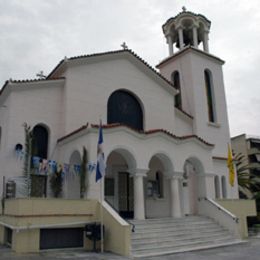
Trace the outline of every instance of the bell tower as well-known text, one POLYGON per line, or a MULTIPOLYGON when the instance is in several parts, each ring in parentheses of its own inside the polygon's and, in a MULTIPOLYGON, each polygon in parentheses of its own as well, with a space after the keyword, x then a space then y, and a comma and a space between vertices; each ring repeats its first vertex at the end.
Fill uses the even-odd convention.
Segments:
POLYGON ((203 49, 205 52, 209 52, 208 37, 210 29, 211 22, 204 16, 200 14, 197 14, 187 11, 185 7, 182 8, 183 11, 176 16, 167 20, 165 24, 162 26, 164 34, 166 38, 169 50, 169 56, 173 55, 175 48, 181 50, 188 46, 192 46, 195 48, 199 48, 200 44, 203 43, 203 49))
POLYGON ((174 99, 175 110, 179 110, 175 115, 177 118, 180 110, 192 116, 192 125, 190 133, 200 136, 209 142, 215 145, 214 152, 214 156, 220 156, 224 157, 226 154, 226 145, 229 141, 229 130, 222 67, 225 61, 209 53, 209 35, 211 23, 205 16, 188 11, 183 7, 181 12, 175 16, 167 20, 162 27, 168 48, 168 56, 157 65, 160 73, 172 83, 178 91, 174 99))

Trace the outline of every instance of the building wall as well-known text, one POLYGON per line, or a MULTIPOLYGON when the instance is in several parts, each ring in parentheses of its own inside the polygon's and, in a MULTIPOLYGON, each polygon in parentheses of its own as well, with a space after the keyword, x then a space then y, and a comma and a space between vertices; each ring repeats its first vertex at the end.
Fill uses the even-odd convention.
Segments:
MULTIPOLYGON (((124 127, 120 128, 110 129, 104 129, 104 151, 106 159, 112 151, 126 151, 131 155, 133 159, 128 166, 131 169, 143 169, 149 171, 149 163, 152 157, 157 154, 162 154, 169 158, 173 166, 172 172, 169 173, 173 175, 175 171, 184 173, 184 165, 186 160, 190 158, 196 158, 202 163, 204 172, 212 176, 214 174, 211 156, 211 148, 207 148, 202 144, 194 140, 187 140, 180 143, 176 142, 173 138, 168 137, 165 135, 158 135, 144 136, 124 127)), ((71 154, 76 150, 81 151, 84 144, 88 152, 88 158, 90 162, 96 162, 96 148, 98 137, 98 129, 88 129, 86 132, 65 140, 59 144, 59 158, 67 162, 71 154)), ((89 174, 89 189, 87 194, 88 198, 99 198, 100 194, 100 184, 95 182, 95 172, 89 174)), ((206 189, 210 196, 210 191, 206 189)))
POLYGON ((127 90, 134 94, 140 102, 143 109, 144 119, 144 129, 163 128, 172 131, 174 126, 174 97, 156 82, 139 69, 139 68, 127 59, 112 59, 110 60, 77 66, 70 67, 66 76, 66 124, 65 126, 66 134, 76 129, 86 122, 97 123, 101 117, 104 124, 107 120, 107 104, 109 96, 115 91, 120 89, 127 90))
POLYGON ((193 133, 200 136, 209 142, 215 144, 215 147, 213 153, 216 156, 227 156, 227 144, 230 140, 228 120, 223 77, 222 64, 211 57, 198 53, 193 50, 187 50, 173 58, 165 64, 161 65, 160 70, 161 74, 171 81, 171 74, 176 70, 180 72, 181 89, 183 104, 183 109, 194 117, 193 122, 193 133), (216 116, 217 118, 216 123, 210 123, 208 119, 207 103, 205 87, 204 70, 209 69, 212 74, 215 102, 216 116))
MULTIPOLYGON (((24 149, 25 137, 23 124, 26 123, 32 128, 37 124, 43 124, 49 131, 48 157, 52 158, 55 148, 57 139, 60 137, 60 116, 62 109, 62 84, 50 84, 43 86, 36 83, 29 86, 15 86, 15 90, 11 92, 7 100, 5 109, 6 111, 2 119, 9 118, 5 121, 2 121, 3 126, 2 141, 3 139, 2 147, 0 151, 0 160, 1 164, 0 175, 1 183, 3 176, 10 177, 22 175, 23 167, 23 160, 18 159, 15 153, 15 145, 19 143, 23 145, 24 149)), ((0 189, 2 191, 2 186, 1 184, 0 189)))
POLYGON ((244 159, 241 161, 243 161, 241 165, 247 165, 249 163, 248 158, 248 149, 247 145, 246 136, 247 135, 244 134, 231 138, 231 142, 232 150, 234 153, 234 155, 240 154, 244 155, 244 159))
POLYGON ((213 159, 213 163, 214 171, 215 175, 218 176, 219 180, 220 196, 220 198, 235 198, 234 199, 238 198, 238 188, 237 177, 235 174, 235 179, 233 188, 229 183, 229 172, 227 166, 227 160, 225 159, 213 159), (222 179, 223 178, 225 179, 226 193, 226 197, 224 195, 224 189, 222 179))

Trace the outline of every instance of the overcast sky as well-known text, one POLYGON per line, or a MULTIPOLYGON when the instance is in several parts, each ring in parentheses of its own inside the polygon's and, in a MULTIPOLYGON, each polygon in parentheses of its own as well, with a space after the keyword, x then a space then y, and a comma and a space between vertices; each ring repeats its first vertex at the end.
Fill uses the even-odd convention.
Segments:
POLYGON ((67 57, 121 49, 120 45, 125 41, 130 48, 154 67, 160 61, 168 55, 168 51, 161 27, 167 19, 179 13, 184 4, 188 11, 204 14, 212 23, 211 27, 209 47, 211 53, 226 61, 224 68, 225 87, 227 99, 230 128, 232 136, 243 133, 260 135, 260 0, 135 0, 0 0, 0 83, 1 87, 8 78, 19 79, 35 78, 37 73, 42 70, 47 75, 65 55, 67 57))

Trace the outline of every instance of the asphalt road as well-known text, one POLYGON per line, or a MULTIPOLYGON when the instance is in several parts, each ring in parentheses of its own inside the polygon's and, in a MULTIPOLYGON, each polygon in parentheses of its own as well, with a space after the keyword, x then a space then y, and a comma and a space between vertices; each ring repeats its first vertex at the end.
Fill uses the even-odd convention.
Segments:
MULTIPOLYGON (((141 260, 145 260, 149 259, 154 260, 193 260, 227 260, 260 260, 260 238, 250 238, 247 243, 245 243, 238 245, 206 250, 183 253, 164 256, 144 258, 138 258, 141 260)), ((17 254, 13 252, 8 248, 0 246, 0 259, 3 260, 55 260, 60 259, 69 260, 73 260, 77 259, 82 260, 125 260, 130 259, 109 253, 99 254, 101 253, 89 253, 82 250, 63 250, 47 251, 39 253, 31 254, 17 254)))

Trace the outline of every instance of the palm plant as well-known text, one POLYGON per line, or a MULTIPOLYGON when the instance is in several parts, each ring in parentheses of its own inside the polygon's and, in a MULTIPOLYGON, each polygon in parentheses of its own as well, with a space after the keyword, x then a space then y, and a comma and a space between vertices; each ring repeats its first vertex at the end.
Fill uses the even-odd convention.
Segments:
POLYGON ((237 175, 238 185, 240 196, 246 198, 251 199, 256 196, 254 194, 260 190, 260 178, 250 172, 251 167, 250 166, 247 162, 245 156, 240 153, 234 155, 234 161, 236 168, 237 175))

